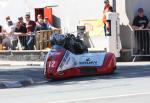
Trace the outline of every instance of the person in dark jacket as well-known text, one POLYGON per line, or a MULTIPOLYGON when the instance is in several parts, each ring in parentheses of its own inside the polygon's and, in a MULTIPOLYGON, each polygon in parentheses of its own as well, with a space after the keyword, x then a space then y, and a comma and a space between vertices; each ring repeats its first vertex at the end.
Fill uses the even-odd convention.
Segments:
POLYGON ((14 34, 19 36, 19 42, 21 43, 22 49, 26 50, 27 49, 26 40, 26 36, 27 30, 25 26, 24 25, 23 26, 21 22, 17 22, 15 29, 14 34))
POLYGON ((134 52, 137 52, 139 54, 148 54, 150 53, 149 50, 149 43, 150 45, 149 38, 149 34, 147 30, 143 30, 148 28, 148 24, 149 22, 148 18, 144 13, 144 9, 142 8, 138 8, 138 15, 134 18, 132 26, 134 30, 135 28, 135 41, 137 42, 135 42, 137 45, 137 47, 134 47, 138 50, 134 52), (139 30, 136 30, 137 29, 139 30))

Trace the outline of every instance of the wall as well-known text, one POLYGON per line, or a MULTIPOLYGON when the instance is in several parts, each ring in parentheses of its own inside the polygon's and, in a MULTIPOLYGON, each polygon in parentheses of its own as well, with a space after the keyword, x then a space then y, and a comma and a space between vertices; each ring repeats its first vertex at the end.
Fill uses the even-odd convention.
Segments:
POLYGON ((131 44, 130 40, 131 42, 130 38, 131 32, 129 26, 128 26, 129 24, 132 25, 132 20, 133 22, 134 17, 137 13, 137 9, 140 7, 144 8, 145 12, 145 13, 149 18, 150 16, 150 12, 149 7, 150 1, 148 0, 116 0, 116 11, 118 12, 120 16, 121 32, 121 39, 123 47, 124 48, 130 48, 130 42, 131 44))
MULTIPOLYGON (((5 17, 9 15, 10 16, 12 20, 16 22, 18 17, 21 16, 25 17, 24 16, 26 12, 30 12, 31 14, 31 19, 34 20, 34 8, 39 8, 47 6, 52 6, 53 8, 53 13, 56 18, 57 24, 61 24, 60 25, 64 31, 73 32, 71 31, 76 31, 76 27, 78 24, 80 20, 87 19, 97 19, 102 18, 102 13, 104 4, 103 1, 105 0, 1 0, 0 3, 0 13, 1 11, 0 19, 1 17, 0 23, 1 25, 5 23, 5 17)), ((110 0, 111 3, 112 0, 110 0)))
POLYGON ((58 3, 58 7, 53 8, 55 16, 59 17, 60 19, 61 17, 61 25, 62 29, 66 32, 69 32, 76 31, 76 27, 79 23, 80 20, 84 20, 97 19, 102 18, 103 5, 103 3, 104 5, 103 0, 60 0, 58 3))
POLYGON ((34 8, 41 8, 47 6, 52 6, 57 4, 56 1, 57 0, 44 0, 44 3, 43 0, 0 0, 0 11, 1 15, 0 16, 1 20, 0 21, 0 25, 6 24, 5 23, 5 18, 6 16, 10 16, 12 20, 12 21, 16 22, 18 17, 22 16, 24 17, 26 13, 26 12, 30 12, 31 14, 31 19, 35 20, 34 19, 34 8))
MULTIPOLYGON (((76 27, 79 23, 80 20, 87 19, 97 19, 102 18, 103 3, 104 0, 43 0, 0 0, 0 10, 1 14, 0 16, 1 20, 0 21, 0 25, 4 24, 5 22, 5 17, 9 15, 12 19, 13 21, 17 21, 17 18, 20 16, 24 16, 26 12, 30 12, 31 14, 31 19, 35 20, 34 19, 34 8, 38 8, 48 6, 52 6, 53 8, 53 14, 54 14, 57 26, 60 26, 63 30, 65 32, 71 32, 76 31, 76 27)), ((116 5, 116 10, 119 14, 120 15, 121 33, 121 39, 123 47, 124 48, 130 48, 130 35, 131 33, 128 24, 132 24, 133 19, 136 14, 136 12, 138 7, 142 7, 145 9, 145 13, 149 18, 150 16, 150 12, 149 7, 150 1, 148 0, 113 0, 113 1, 117 3, 113 5, 116 5)), ((110 0, 111 4, 113 4, 111 0, 110 0)))

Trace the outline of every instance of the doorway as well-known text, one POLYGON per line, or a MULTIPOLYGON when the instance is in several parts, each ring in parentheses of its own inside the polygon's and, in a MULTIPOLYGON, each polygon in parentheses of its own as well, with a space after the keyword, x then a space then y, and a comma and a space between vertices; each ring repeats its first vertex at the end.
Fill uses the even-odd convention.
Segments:
POLYGON ((52 8, 47 6, 48 7, 40 8, 35 8, 35 19, 37 22, 37 15, 40 14, 41 14, 42 18, 44 19, 46 16, 48 19, 49 23, 53 24, 53 19, 52 8))
POLYGON ((37 16, 39 13, 42 17, 43 20, 44 18, 44 8, 35 8, 35 21, 37 21, 37 16))

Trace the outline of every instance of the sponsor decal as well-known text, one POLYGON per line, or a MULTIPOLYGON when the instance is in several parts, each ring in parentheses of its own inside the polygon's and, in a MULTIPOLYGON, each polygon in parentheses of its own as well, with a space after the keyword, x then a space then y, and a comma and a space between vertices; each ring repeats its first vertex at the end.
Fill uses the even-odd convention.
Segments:
POLYGON ((97 61, 92 60, 89 58, 88 58, 84 61, 80 61, 79 63, 80 65, 84 65, 88 64, 95 65, 97 64, 97 61))

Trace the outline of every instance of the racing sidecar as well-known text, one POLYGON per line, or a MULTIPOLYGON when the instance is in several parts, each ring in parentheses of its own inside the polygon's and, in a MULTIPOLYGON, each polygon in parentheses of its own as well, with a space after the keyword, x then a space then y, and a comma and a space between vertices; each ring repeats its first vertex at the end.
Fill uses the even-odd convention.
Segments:
POLYGON ((58 43, 54 45, 53 45, 52 49, 48 52, 45 62, 44 73, 45 78, 48 79, 60 79, 65 78, 78 76, 82 76, 102 74, 111 74, 115 71, 116 67, 116 61, 115 56, 113 53, 103 52, 99 52, 91 53, 87 52, 78 54, 76 53, 74 53, 66 49, 64 46, 58 44, 58 43))

